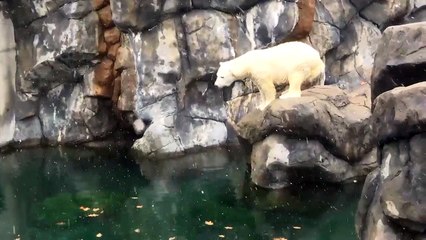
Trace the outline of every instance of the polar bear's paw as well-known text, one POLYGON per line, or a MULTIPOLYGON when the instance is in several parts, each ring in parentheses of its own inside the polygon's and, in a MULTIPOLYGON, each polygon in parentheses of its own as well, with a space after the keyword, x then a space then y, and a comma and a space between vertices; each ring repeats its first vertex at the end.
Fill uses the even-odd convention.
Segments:
POLYGON ((281 94, 279 98, 282 99, 294 98, 301 97, 301 93, 299 92, 286 92, 282 94, 281 94))

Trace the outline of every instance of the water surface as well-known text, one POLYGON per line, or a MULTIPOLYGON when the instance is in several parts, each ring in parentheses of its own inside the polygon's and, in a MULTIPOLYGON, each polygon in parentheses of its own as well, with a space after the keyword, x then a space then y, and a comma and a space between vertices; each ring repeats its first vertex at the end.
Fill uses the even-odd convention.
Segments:
POLYGON ((152 240, 239 239, 250 239, 329 240, 355 240, 354 225, 354 214, 362 186, 353 184, 342 187, 311 184, 312 187, 298 186, 286 191, 267 191, 257 188, 249 183, 245 155, 238 151, 217 150, 204 154, 192 155, 181 159, 166 161, 145 161, 135 164, 124 152, 114 151, 99 151, 65 148, 31 149, 15 152, 0 158, 0 239, 44 240, 53 239, 143 239, 152 240))

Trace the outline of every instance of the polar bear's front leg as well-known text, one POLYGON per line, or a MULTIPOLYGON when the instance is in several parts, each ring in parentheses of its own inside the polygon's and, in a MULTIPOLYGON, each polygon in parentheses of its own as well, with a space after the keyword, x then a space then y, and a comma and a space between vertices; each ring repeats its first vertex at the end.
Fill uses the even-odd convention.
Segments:
POLYGON ((261 95, 261 102, 257 107, 257 109, 264 110, 271 102, 275 100, 276 96, 276 90, 274 85, 273 82, 269 81, 259 81, 256 79, 255 78, 253 82, 257 85, 257 86, 261 95))
POLYGON ((289 87, 287 91, 281 94, 279 98, 282 99, 293 98, 297 97, 301 97, 301 86, 303 82, 305 79, 305 77, 303 73, 293 73, 288 76, 289 87))

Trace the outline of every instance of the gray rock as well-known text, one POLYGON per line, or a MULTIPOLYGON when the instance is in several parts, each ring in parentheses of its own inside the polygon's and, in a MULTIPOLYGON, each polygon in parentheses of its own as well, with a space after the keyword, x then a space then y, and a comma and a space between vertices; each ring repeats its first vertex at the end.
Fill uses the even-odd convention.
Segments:
POLYGON ((265 46, 281 43, 294 29, 298 20, 298 8, 296 2, 278 1, 268 1, 266 2, 260 3, 252 8, 246 13, 245 20, 246 27, 251 39, 255 41, 255 48, 261 48, 265 46))
POLYGON ((112 114, 110 100, 101 99, 88 97, 84 97, 83 88, 81 84, 72 85, 68 84, 63 84, 49 91, 46 95, 41 98, 39 116, 42 124, 43 136, 47 139, 48 143, 53 145, 60 144, 73 144, 86 142, 109 135, 114 130, 116 122, 112 114))
POLYGON ((356 7, 357 10, 361 10, 368 6, 369 5, 374 1, 376 0, 350 0, 352 4, 356 7))
POLYGON ((182 154, 184 150, 177 136, 175 125, 175 117, 177 110, 176 96, 173 94, 164 98, 150 105, 145 106, 137 110, 137 116, 146 122, 150 122, 150 124, 147 128, 142 138, 136 140, 132 147, 132 148, 137 155, 143 157, 151 157, 177 155, 182 154))
POLYGON ((26 26, 33 22, 34 20, 39 19, 48 15, 54 12, 59 8, 65 4, 70 2, 73 0, 39 0, 35 1, 19 0, 15 0, 11 1, 7 1, 11 10, 12 10, 13 21, 17 27, 21 27, 26 26))
POLYGON ((422 8, 417 8, 412 10, 409 15, 405 17, 403 22, 404 24, 420 22, 425 22, 426 20, 426 7, 424 6, 420 7, 422 8))
POLYGON ((65 15, 66 16, 71 19, 80 19, 86 16, 92 11, 94 10, 92 6, 91 1, 85 0, 81 0, 74 2, 68 3, 61 7, 61 9, 60 9, 65 15))
POLYGON ((359 17, 355 17, 341 32, 341 43, 327 55, 326 63, 332 76, 338 79, 338 84, 340 88, 353 90, 358 87, 363 82, 369 83, 374 61, 374 57, 376 53, 379 43, 381 37, 381 33, 375 25, 359 17))
POLYGON ((190 9, 192 6, 192 0, 165 0, 163 8, 163 13, 165 14, 169 14, 186 11, 190 9))
POLYGON ((377 157, 366 158, 366 160, 355 164, 351 164, 330 154, 319 141, 315 140, 291 139, 281 135, 273 134, 253 145, 253 149, 251 157, 251 180, 256 184, 265 188, 275 189, 287 187, 294 184, 298 184, 302 182, 313 182, 318 181, 335 183, 363 177, 373 169, 377 167, 377 157))
POLYGON ((333 20, 330 14, 327 10, 321 3, 317 2, 315 10, 314 22, 312 28, 311 32, 310 32, 307 40, 309 44, 319 51, 321 56, 323 56, 330 50, 334 48, 339 44, 340 40, 340 30, 333 22, 333 20))
POLYGON ((204 119, 225 122, 226 120, 226 112, 225 105, 222 93, 219 89, 213 87, 207 82, 202 81, 198 81, 191 84, 188 88, 185 99, 185 105, 188 106, 184 113, 189 117, 194 118, 204 119))
POLYGON ((17 91, 15 95, 15 119, 18 120, 18 121, 29 117, 36 116, 38 112, 39 100, 39 99, 38 95, 27 93, 21 91, 17 91))
POLYGON ((424 142, 426 138, 425 134, 421 134, 413 137, 408 141, 404 140, 395 141, 385 145, 381 149, 381 168, 369 174, 365 182, 361 199, 359 203, 356 218, 356 227, 358 236, 361 240, 374 239, 423 239, 426 226, 424 219, 426 194, 423 174, 424 168, 424 161, 420 160, 424 154, 424 142))
POLYGON ((162 7, 165 0, 158 1, 154 0, 150 0, 146 1, 138 2, 131 0, 112 0, 110 1, 112 12, 113 20, 116 26, 125 31, 129 31, 136 32, 150 28, 156 25, 160 19, 162 14, 162 7))
POLYGON ((426 23, 422 22, 389 27, 384 32, 378 48, 374 63, 371 82, 372 86, 372 100, 373 100, 382 93, 398 86, 407 86, 425 80, 424 75, 426 59, 426 38, 424 37, 426 34, 426 23))
POLYGON ((392 24, 392 23, 401 19, 408 13, 410 4, 410 0, 386 0, 384 1, 373 1, 367 6, 362 9, 360 13, 361 16, 371 21, 377 25, 382 29, 384 29, 388 26, 392 24))
MULTIPOLYGON (((90 131, 90 135, 96 138, 102 138, 107 136, 111 134, 115 128, 117 123, 112 111, 111 112, 112 106, 111 100, 107 99, 88 97, 84 97, 83 103, 81 107, 80 114, 85 124, 90 131)), ((75 110, 78 111, 78 109, 75 110)))
POLYGON ((62 84, 48 92, 46 95, 41 98, 39 115, 42 125, 43 134, 49 144, 78 143, 88 141, 93 139, 88 128, 84 123, 84 119, 80 114, 84 100, 82 86, 79 84, 75 86, 62 84))
POLYGON ((398 87, 382 94, 374 101, 374 108, 372 118, 373 133, 380 141, 385 142, 393 139, 397 139, 411 136, 414 134, 420 133, 426 130, 426 112, 423 110, 426 105, 426 82, 422 82, 406 87, 398 87))
POLYGON ((261 2, 261 0, 213 0, 209 1, 199 0, 193 0, 192 2, 194 7, 197 8, 204 8, 202 9, 211 8, 230 13, 237 12, 242 12, 247 9, 254 6, 257 3, 261 2))
POLYGON ((129 36, 130 48, 138 56, 136 60, 137 65, 138 83, 138 87, 136 93, 136 107, 139 108, 152 104, 163 98, 176 92, 176 82, 179 80, 181 71, 181 57, 178 49, 175 22, 173 19, 165 20, 161 25, 160 25, 148 32, 139 34, 134 36, 129 36))
POLYGON ((192 117, 186 112, 177 112, 177 104, 176 95, 167 96, 153 104, 147 106, 139 110, 138 115, 139 118, 151 123, 146 130, 142 138, 136 140, 132 148, 137 155, 141 157, 156 158, 177 157, 189 151, 193 151, 202 148, 223 145, 227 139, 227 131, 225 123, 212 119, 192 117))
MULTIPOLYGON (((357 11, 353 4, 351 4, 350 0, 322 0, 317 4, 322 4, 325 8, 325 9, 321 9, 324 14, 326 9, 327 13, 328 12, 332 20, 331 24, 336 27, 340 29, 343 29, 353 18, 356 15, 357 11)), ((360 2, 359 0, 356 2, 360 2)))
POLYGON ((370 207, 375 199, 376 190, 380 181, 380 169, 375 169, 368 174, 365 179, 362 191, 358 205, 356 214, 355 219, 355 226, 357 235, 359 239, 364 239, 364 234, 365 230, 369 227, 367 222, 371 216, 369 213, 370 207))
POLYGON ((426 178, 424 174, 426 169, 426 165, 424 161, 424 157, 426 153, 424 147, 426 143, 426 134, 420 134, 411 138, 408 144, 393 145, 396 151, 396 155, 389 152, 383 151, 382 170, 384 175, 383 184, 383 188, 380 200, 381 206, 386 216, 397 221, 400 225, 417 232, 424 232, 426 229, 426 178))
POLYGON ((39 146, 43 137, 42 132, 40 120, 37 116, 27 118, 23 119, 16 122, 16 125, 13 142, 14 140, 14 146, 19 148, 26 147, 35 146, 39 146))
POLYGON ((17 36, 18 58, 17 56, 18 70, 17 89, 22 92, 38 94, 40 89, 52 89, 63 83, 72 83, 78 81, 80 77, 78 71, 79 66, 91 64, 93 59, 98 55, 98 49, 99 45, 98 36, 100 32, 99 20, 97 14, 93 12, 81 19, 67 19, 58 11, 51 14, 47 17, 36 21, 27 28, 17 28, 17 36))
POLYGON ((370 114, 368 85, 365 85, 353 94, 348 94, 344 91, 334 86, 318 86, 302 91, 302 97, 291 99, 277 99, 273 102, 263 111, 253 110, 258 97, 253 97, 252 94, 228 101, 228 120, 242 138, 246 139, 253 143, 262 139, 266 136, 274 132, 278 132, 287 135, 304 138, 313 138, 318 139, 326 146, 328 151, 335 155, 351 162, 359 161, 368 152, 374 147, 375 140, 371 134, 371 127, 369 123, 370 114))
POLYGON ((245 46, 249 41, 247 36, 241 32, 238 20, 227 14, 215 11, 201 10, 195 10, 183 15, 182 19, 188 48, 188 53, 186 53, 189 60, 190 73, 187 73, 190 78, 200 78, 208 74, 213 74, 217 69, 220 61, 228 60, 237 56, 239 46, 245 46))

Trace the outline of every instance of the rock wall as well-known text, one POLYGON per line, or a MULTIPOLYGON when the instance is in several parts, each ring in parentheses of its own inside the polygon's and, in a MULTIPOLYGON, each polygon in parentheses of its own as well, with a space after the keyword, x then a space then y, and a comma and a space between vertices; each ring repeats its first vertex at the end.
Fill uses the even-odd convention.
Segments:
POLYGON ((425 159, 426 151, 424 147, 426 143, 425 113, 426 99, 426 78, 424 74, 426 70, 426 61, 425 57, 426 37, 424 33, 426 26, 426 22, 389 27, 385 30, 379 45, 380 52, 376 54, 372 77, 372 90, 375 94, 373 98, 372 133, 380 144, 378 149, 380 168, 368 175, 359 204, 356 221, 358 235, 360 239, 376 240, 374 239, 426 239, 426 179, 425 175, 426 165, 425 159))
POLYGON ((132 133, 123 137, 132 141, 135 135, 139 138, 132 147, 143 156, 162 157, 181 154, 201 148, 226 144, 233 140, 235 134, 226 123, 226 101, 247 93, 247 89, 239 83, 223 92, 215 88, 212 84, 219 62, 238 56, 252 49, 266 47, 290 40, 300 40, 309 43, 320 51, 327 64, 327 84, 336 83, 342 89, 352 90, 364 83, 369 83, 374 58, 382 32, 388 25, 422 20, 425 4, 421 1, 398 0, 386 1, 315 0, 287 1, 259 0, 220 1, 182 1, 168 0, 139 2, 131 0, 43 0, 39 1, 7 0, 7 4, 14 23, 17 54, 15 117, 7 120, 7 124, 16 121, 16 127, 8 125, 7 129, 15 128, 13 146, 25 146, 43 144, 78 144, 107 139, 116 139, 125 129, 132 133))

